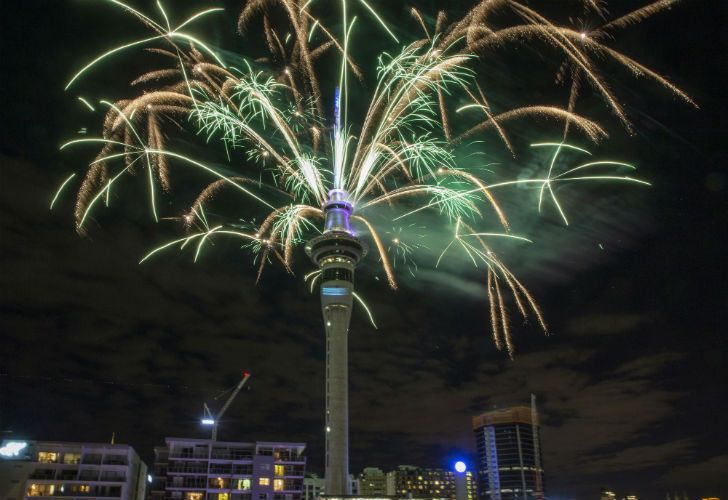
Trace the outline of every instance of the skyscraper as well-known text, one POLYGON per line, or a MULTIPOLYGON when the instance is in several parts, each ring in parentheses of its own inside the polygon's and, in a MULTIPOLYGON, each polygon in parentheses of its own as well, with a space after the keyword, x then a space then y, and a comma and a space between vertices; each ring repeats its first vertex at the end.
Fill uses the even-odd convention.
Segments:
POLYGON ((535 397, 532 396, 532 406, 517 406, 492 410, 473 417, 473 428, 475 433, 478 456, 478 488, 480 500, 503 500, 544 499, 544 472, 542 466, 539 432, 539 420, 535 405, 535 397))

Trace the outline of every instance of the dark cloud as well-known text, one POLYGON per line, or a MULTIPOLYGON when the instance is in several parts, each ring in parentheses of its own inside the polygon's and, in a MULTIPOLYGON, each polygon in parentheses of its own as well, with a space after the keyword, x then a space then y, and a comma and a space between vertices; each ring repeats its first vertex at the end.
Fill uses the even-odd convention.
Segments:
POLYGON ((611 335, 629 333, 637 333, 638 329, 652 321, 649 314, 623 312, 625 313, 608 313, 594 314, 586 316, 576 317, 569 321, 564 331, 571 334, 578 335, 611 335))
POLYGON ((688 463, 672 468, 663 476, 662 481, 666 489, 674 488, 683 489, 688 488, 692 491, 699 491, 704 496, 715 496, 720 494, 728 488, 728 478, 725 473, 728 468, 728 454, 724 454, 715 456, 693 463, 688 463))

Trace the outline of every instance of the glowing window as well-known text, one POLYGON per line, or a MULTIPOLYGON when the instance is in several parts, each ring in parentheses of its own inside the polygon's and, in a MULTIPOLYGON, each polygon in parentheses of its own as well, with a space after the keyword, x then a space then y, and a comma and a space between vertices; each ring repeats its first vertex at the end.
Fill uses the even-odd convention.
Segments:
POLYGON ((36 484, 34 483, 29 486, 27 493, 28 496, 52 496, 55 491, 55 485, 51 484, 36 484))
POLYGON ((328 296, 344 296, 348 295, 349 291, 345 288, 339 287, 322 287, 321 290, 323 295, 328 296))
POLYGON ((237 489, 240 490, 249 490, 251 487, 251 480, 249 479, 238 479, 237 482, 237 489))
POLYGON ((204 493, 200 492, 186 492, 185 495, 185 500, 203 500, 203 497, 204 493))
POLYGON ((58 461, 58 455, 60 455, 56 452, 42 452, 42 451, 38 453, 38 462, 45 463, 54 463, 58 461))
POLYGON ((81 459, 81 454, 79 453, 65 453, 63 457, 63 463, 66 464, 79 464, 81 459))
POLYGON ((259 485, 262 486, 269 486, 270 484, 270 479, 266 477, 263 477, 259 478, 259 485))
POLYGON ((284 480, 280 479, 275 479, 274 482, 274 491, 283 491, 284 489, 284 480))
POLYGON ((219 493, 218 496, 218 500, 229 500, 229 494, 227 493, 219 493))
POLYGON ((79 491, 83 493, 87 493, 90 492, 90 486, 88 485, 80 485, 79 487, 79 491))
POLYGON ((282 465, 275 465, 274 468, 274 474, 277 476, 283 476, 284 474, 284 466, 282 465))

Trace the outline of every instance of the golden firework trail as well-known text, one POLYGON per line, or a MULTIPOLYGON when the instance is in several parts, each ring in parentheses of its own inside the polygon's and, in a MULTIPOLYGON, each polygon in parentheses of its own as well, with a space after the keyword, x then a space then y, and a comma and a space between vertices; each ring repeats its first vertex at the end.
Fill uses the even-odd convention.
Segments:
MULTIPOLYGON (((636 167, 623 161, 593 160, 565 167, 564 154, 592 156, 578 138, 596 143, 608 137, 604 126, 576 111, 579 94, 589 85, 630 131, 630 120, 599 70, 602 59, 610 59, 638 77, 646 77, 692 105, 690 97, 658 73, 607 45, 614 33, 669 8, 677 1, 665 0, 649 3, 615 19, 607 19, 605 1, 584 0, 582 16, 597 17, 600 27, 586 32, 584 19, 573 17, 565 25, 516 0, 480 0, 460 19, 448 24, 446 12, 429 17, 413 7, 410 14, 424 38, 405 37, 384 19, 373 0, 248 0, 236 23, 241 36, 262 34, 268 53, 258 59, 224 56, 190 30, 201 20, 220 12, 220 8, 206 8, 176 24, 159 0, 156 18, 117 0, 106 0, 138 19, 151 30, 149 36, 125 42, 100 54, 73 74, 65 88, 75 90, 90 73, 120 54, 139 48, 167 63, 144 73, 130 82, 137 96, 114 102, 98 101, 105 111, 99 136, 72 140, 62 146, 93 145, 101 148, 79 183, 74 213, 77 231, 84 232, 98 205, 110 205, 112 191, 122 179, 142 172, 152 218, 160 221, 160 199, 174 190, 174 171, 189 166, 210 178, 183 214, 171 214, 186 229, 186 236, 150 250, 141 263, 170 248, 191 249, 196 262, 209 244, 222 237, 237 239, 255 256, 259 279, 266 265, 276 261, 293 273, 295 250, 319 230, 324 205, 334 192, 353 206, 355 230, 370 240, 391 288, 397 289, 397 271, 403 267, 413 277, 429 248, 441 249, 435 268, 445 259, 463 259, 484 272, 494 344, 514 354, 509 301, 524 319, 533 317, 545 332, 547 328, 535 299, 492 248, 500 242, 532 240, 515 234, 496 193, 513 186, 533 186, 537 195, 532 205, 538 213, 550 202, 565 224, 569 223, 566 206, 553 186, 597 182, 612 182, 647 185, 646 181, 624 174, 636 167), (478 75, 476 61, 496 56, 500 46, 513 43, 554 48, 563 56, 556 82, 570 81, 570 97, 563 107, 536 102, 510 109, 493 108, 487 95, 487 75, 478 75), (561 140, 531 144, 533 151, 549 151, 548 167, 530 177, 514 176, 512 180, 495 179, 463 153, 463 148, 479 148, 489 136, 499 140, 515 156, 510 124, 525 119, 564 126, 561 140), (357 14, 378 24, 395 48, 376 57, 376 81, 363 113, 349 107, 351 77, 368 79, 352 56, 357 14), (208 164, 169 148, 170 135, 179 129, 191 130, 209 143, 223 144, 229 165, 208 164), (226 217, 210 209, 224 189, 242 194, 244 211, 226 217), (449 242, 429 241, 426 229, 434 218, 444 228, 455 228, 449 242), (321 68, 330 52, 338 53, 337 82, 323 81, 321 68), (343 21, 340 37, 326 24, 331 12, 338 10, 343 21), (428 222, 402 220, 429 213, 428 222), (258 218, 260 224, 240 223, 258 218)), ((73 173, 62 182, 51 203, 51 209, 77 176, 73 173)), ((312 289, 320 276, 317 270, 304 276, 312 289)), ((355 297, 373 323, 372 313, 359 295, 355 297)), ((97 109, 89 98, 77 97, 92 112, 97 109)))

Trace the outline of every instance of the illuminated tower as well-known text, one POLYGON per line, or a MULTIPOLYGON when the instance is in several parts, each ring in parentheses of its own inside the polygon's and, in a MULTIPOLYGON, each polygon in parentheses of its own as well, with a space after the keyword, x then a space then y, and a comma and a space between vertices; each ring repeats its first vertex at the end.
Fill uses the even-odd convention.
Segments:
POLYGON ((325 222, 323 234, 311 240, 306 246, 306 252, 321 271, 320 295, 326 335, 326 384, 325 495, 330 496, 350 495, 348 461, 348 334, 353 298, 353 286, 354 270, 358 262, 366 253, 366 247, 355 235, 349 224, 349 218, 353 208, 347 199, 347 192, 335 189, 329 192, 328 201, 324 204, 325 222))

